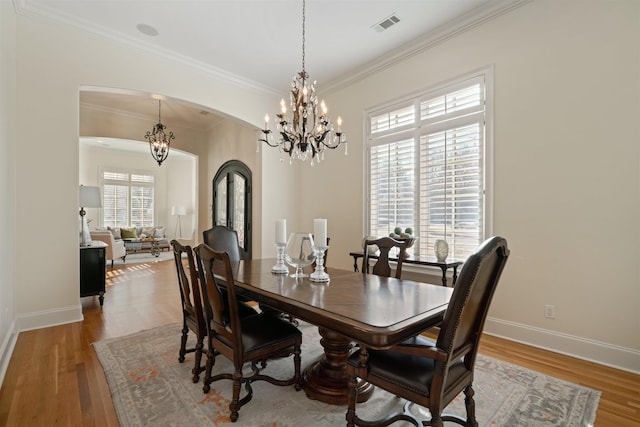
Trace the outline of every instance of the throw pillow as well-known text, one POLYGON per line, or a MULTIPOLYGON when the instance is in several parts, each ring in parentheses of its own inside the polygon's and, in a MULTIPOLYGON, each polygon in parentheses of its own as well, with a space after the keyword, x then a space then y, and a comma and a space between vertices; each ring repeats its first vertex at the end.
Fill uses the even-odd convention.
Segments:
POLYGON ((156 227, 155 229, 155 233, 152 235, 156 238, 164 238, 166 237, 165 232, 165 228, 163 227, 156 227))
POLYGON ((121 233, 121 229, 119 228, 110 228, 110 231, 115 239, 117 240, 122 239, 121 233))
POLYGON ((123 239, 128 238, 137 238, 136 227, 131 227, 133 228, 120 228, 121 236, 123 239))
POLYGON ((154 235, 154 227, 142 227, 140 235, 144 235, 147 237, 153 237, 154 235))

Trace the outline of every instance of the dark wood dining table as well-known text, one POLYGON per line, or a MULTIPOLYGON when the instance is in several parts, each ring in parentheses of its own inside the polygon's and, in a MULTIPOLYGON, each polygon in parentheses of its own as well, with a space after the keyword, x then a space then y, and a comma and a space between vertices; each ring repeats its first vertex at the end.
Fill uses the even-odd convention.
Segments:
MULTIPOLYGON (((275 274, 270 271, 276 259, 255 259, 234 263, 233 268, 238 292, 260 303, 292 315, 318 327, 324 352, 323 356, 305 369, 303 388, 309 398, 332 404, 346 405, 348 397, 346 362, 354 343, 361 343, 375 349, 386 349, 428 329, 441 321, 453 290, 439 285, 396 279, 332 268, 325 269, 331 278, 329 283, 312 282, 308 278, 296 279, 284 274, 275 274)), ((373 386, 362 381, 359 385, 359 401, 366 401, 373 393, 373 386)))

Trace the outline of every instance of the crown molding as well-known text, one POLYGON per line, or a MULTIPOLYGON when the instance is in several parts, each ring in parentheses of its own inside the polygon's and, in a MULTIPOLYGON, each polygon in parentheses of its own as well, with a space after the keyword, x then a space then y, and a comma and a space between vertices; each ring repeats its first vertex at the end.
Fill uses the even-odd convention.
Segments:
MULTIPOLYGON (((323 83, 323 93, 329 93, 345 87, 371 75, 414 56, 436 45, 533 1, 534 0, 489 0, 484 4, 420 37, 406 44, 402 48, 388 52, 369 62, 334 79, 323 83)), ((246 89, 258 91, 271 96, 279 96, 280 90, 202 62, 173 51, 167 50, 143 41, 134 40, 119 33, 114 33, 106 28, 97 26, 86 21, 63 14, 46 7, 46 3, 42 3, 42 7, 36 7, 30 4, 29 0, 14 0, 16 13, 30 17, 39 17, 51 22, 63 23, 101 36, 122 45, 160 57, 206 73, 214 78, 246 89)))

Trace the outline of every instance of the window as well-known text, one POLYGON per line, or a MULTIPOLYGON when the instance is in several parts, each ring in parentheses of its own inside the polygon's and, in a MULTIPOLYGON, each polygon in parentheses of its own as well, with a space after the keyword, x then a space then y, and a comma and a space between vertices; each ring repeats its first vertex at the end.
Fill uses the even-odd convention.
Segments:
POLYGON ((140 173, 104 170, 102 174, 103 213, 103 226, 120 227, 138 226, 137 227, 154 225, 154 185, 155 179, 153 175, 140 173))
POLYGON ((212 224, 217 225, 224 225, 237 231, 242 259, 250 259, 252 255, 251 244, 252 237, 251 230, 251 208, 252 204, 251 193, 251 171, 247 165, 237 160, 231 160, 222 165, 216 174, 213 181, 213 213, 212 224))
POLYGON ((446 237, 449 247, 449 259, 466 259, 490 233, 489 190, 490 163, 486 154, 490 152, 486 135, 490 134, 487 118, 491 104, 487 98, 490 71, 486 70, 482 74, 469 77, 368 113, 367 182, 367 234, 379 237, 389 235, 397 226, 404 230, 410 226, 418 239, 412 250, 415 255, 434 256, 434 241, 446 237))

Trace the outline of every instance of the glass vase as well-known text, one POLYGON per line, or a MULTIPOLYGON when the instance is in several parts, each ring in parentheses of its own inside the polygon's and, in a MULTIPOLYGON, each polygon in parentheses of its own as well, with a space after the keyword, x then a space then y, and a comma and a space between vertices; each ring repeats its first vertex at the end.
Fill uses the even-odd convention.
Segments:
POLYGON ((445 262, 447 257, 448 257, 449 250, 448 243, 443 239, 439 239, 435 241, 434 248, 435 255, 438 262, 445 262))
POLYGON ((296 269, 295 273, 291 274, 290 277, 299 278, 308 277, 308 275, 303 273, 303 268, 310 266, 315 261, 316 257, 314 250, 314 243, 312 235, 309 233, 299 233, 297 232, 290 235, 285 248, 285 262, 296 269))

